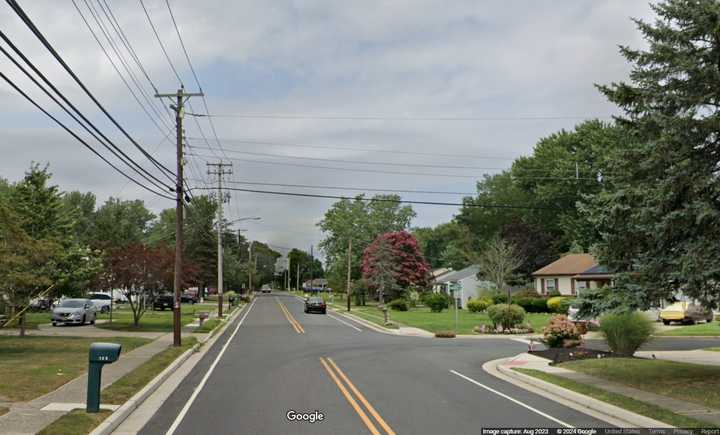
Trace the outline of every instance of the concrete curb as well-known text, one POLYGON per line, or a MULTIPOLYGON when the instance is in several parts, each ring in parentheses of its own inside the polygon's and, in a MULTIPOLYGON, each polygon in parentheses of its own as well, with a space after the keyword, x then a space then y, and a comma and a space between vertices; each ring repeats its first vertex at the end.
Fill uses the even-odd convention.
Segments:
POLYGON ((482 367, 484 371, 500 379, 531 392, 537 394, 561 404, 567 407, 618 427, 650 428, 671 428, 675 427, 666 423, 637 414, 619 407, 536 378, 513 370, 502 365, 516 357, 510 357, 486 362, 482 367))
POLYGON ((185 362, 191 355, 199 350, 199 348, 207 344, 211 347, 225 330, 249 304, 248 302, 243 308, 236 310, 232 314, 223 325, 219 331, 205 341, 196 343, 192 348, 187 350, 176 359, 137 393, 121 406, 92 431, 89 435, 109 435, 121 424, 152 394, 175 372, 177 368, 185 362))

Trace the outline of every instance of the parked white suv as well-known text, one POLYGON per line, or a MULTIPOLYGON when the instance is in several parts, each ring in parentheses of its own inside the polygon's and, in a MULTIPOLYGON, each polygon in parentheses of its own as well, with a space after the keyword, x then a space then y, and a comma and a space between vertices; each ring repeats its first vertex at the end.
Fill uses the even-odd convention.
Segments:
POLYGON ((102 293, 91 293, 87 296, 92 302, 96 310, 102 313, 108 313, 111 308, 112 297, 108 294, 102 293))

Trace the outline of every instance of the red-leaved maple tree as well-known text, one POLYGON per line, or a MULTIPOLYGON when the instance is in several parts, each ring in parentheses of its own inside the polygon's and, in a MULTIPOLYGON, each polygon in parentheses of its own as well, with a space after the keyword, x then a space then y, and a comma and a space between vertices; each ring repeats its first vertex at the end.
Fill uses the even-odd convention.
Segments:
POLYGON ((372 282, 371 277, 378 272, 378 267, 386 267, 378 263, 378 249, 383 244, 389 248, 392 253, 392 264, 390 268, 393 272, 395 284, 403 290, 411 286, 426 287, 429 283, 430 267, 423 255, 414 236, 406 231, 384 233, 378 237, 364 250, 362 261, 362 272, 365 279, 372 282))

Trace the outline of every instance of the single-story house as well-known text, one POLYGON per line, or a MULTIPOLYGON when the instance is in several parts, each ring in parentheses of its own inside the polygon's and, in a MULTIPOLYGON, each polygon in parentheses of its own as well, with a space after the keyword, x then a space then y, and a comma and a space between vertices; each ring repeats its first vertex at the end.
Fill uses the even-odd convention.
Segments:
POLYGON ((579 291, 588 288, 595 288, 607 285, 611 283, 613 276, 605 266, 598 264, 595 258, 589 254, 569 254, 532 273, 535 280, 535 288, 538 294, 546 295, 556 291, 563 295, 577 295, 579 291))
POLYGON ((465 302, 472 298, 477 298, 482 290, 492 288, 492 284, 487 281, 479 280, 477 277, 479 270, 477 264, 463 269, 443 274, 436 279, 433 287, 436 292, 441 291, 449 295, 454 288, 455 290, 455 297, 458 303, 458 308, 462 308, 465 302))

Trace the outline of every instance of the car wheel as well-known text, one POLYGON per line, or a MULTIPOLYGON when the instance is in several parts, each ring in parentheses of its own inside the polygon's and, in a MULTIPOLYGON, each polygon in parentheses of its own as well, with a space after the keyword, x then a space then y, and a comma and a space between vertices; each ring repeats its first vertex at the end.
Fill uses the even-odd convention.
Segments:
POLYGON ((91 325, 95 325, 96 321, 96 317, 94 317, 90 323, 91 325))
POLYGON ((110 311, 110 307, 108 306, 103 306, 101 309, 101 313, 108 313, 110 311))
POLYGON ((322 314, 326 314, 326 310, 322 310, 322 314))
POLYGON ((669 326, 671 322, 668 320, 662 320, 663 324, 667 326, 668 324, 669 326))
POLYGON ((55 327, 57 326, 57 323, 56 322, 52 322, 52 326, 55 327))
POLYGON ((82 320, 80 324, 80 326, 84 326, 86 323, 86 315, 83 315, 82 320))

